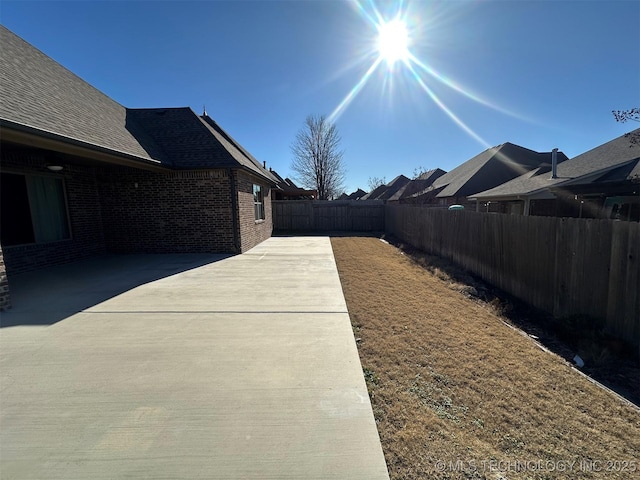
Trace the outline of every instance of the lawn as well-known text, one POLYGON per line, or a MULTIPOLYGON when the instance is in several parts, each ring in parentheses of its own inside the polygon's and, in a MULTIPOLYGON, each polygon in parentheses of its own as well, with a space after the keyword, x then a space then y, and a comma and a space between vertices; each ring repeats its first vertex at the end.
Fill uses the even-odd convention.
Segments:
POLYGON ((513 479, 625 479, 640 478, 640 412, 611 393, 598 387, 576 371, 562 358, 541 348, 530 338, 505 323, 497 310, 490 305, 468 297, 442 275, 430 272, 396 248, 376 238, 332 238, 332 244, 381 440, 391 479, 460 478, 513 479))

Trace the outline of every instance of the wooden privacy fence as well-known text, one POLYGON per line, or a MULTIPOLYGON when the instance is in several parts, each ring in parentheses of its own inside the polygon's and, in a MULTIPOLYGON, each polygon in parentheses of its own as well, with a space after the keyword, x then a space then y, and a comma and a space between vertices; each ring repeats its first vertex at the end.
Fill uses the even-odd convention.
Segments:
POLYGON ((426 252, 447 258, 493 285, 557 317, 584 314, 606 320, 606 327, 614 334, 633 343, 638 343, 640 336, 640 224, 636 222, 509 215, 430 209, 407 205, 395 206, 386 205, 386 232, 426 252))
POLYGON ((273 225, 275 231, 298 232, 327 231, 356 232, 383 232, 385 217, 383 201, 272 201, 273 225))

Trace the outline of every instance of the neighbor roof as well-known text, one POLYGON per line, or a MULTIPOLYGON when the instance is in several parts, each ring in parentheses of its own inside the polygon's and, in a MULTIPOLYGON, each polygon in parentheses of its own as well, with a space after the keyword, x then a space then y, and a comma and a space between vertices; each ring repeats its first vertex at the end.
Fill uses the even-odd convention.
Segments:
POLYGON ((371 192, 365 195, 360 198, 362 200, 372 200, 376 199, 380 200, 384 200, 388 199, 411 180, 402 174, 396 177, 385 185, 382 185, 378 187, 371 192))
MULTIPOLYGON (((436 196, 441 197, 460 197, 472 195, 504 183, 546 163, 551 164, 551 152, 541 153, 508 142, 488 149, 447 173, 434 180, 432 187, 434 190, 441 189, 436 196)), ((562 152, 558 152, 558 162, 568 159, 562 152)))
POLYGON ((590 183, 610 171, 629 165, 628 171, 625 169, 627 179, 631 179, 635 175, 640 174, 640 146, 631 142, 628 135, 640 135, 640 128, 621 136, 564 162, 557 164, 557 178, 552 179, 549 169, 537 169, 494 188, 484 191, 472 196, 472 198, 488 198, 509 197, 521 195, 530 195, 545 189, 570 184, 590 183))
POLYGON ((415 179, 409 181, 392 195, 388 200, 391 201, 397 201, 402 198, 406 198, 426 189, 427 188, 432 185, 435 180, 446 173, 445 171, 439 168, 429 170, 423 173, 415 179))
POLYGON ((149 141, 145 149, 128 127, 127 110, 122 106, 4 27, 0 25, 0 120, 3 127, 10 127, 39 132, 49 136, 66 138, 83 145, 120 153, 148 161, 159 162, 160 151, 149 141))
POLYGON ((352 200, 358 200, 362 198, 362 197, 366 195, 366 192, 363 190, 359 188, 357 190, 348 195, 348 198, 352 200))
POLYGON ((380 185, 370 192, 367 193, 359 199, 364 200, 375 199, 385 191, 387 187, 386 185, 380 185))

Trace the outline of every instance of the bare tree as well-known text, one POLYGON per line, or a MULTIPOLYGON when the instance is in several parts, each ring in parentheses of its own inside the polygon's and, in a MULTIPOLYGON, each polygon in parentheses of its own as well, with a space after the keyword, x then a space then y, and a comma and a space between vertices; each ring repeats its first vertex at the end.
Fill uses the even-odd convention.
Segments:
POLYGON ((293 157, 291 168, 296 175, 297 180, 306 188, 317 190, 319 200, 331 199, 338 195, 344 188, 345 167, 343 161, 343 152, 340 148, 341 139, 335 126, 328 121, 324 116, 317 116, 311 115, 306 118, 304 127, 298 132, 294 141, 291 146, 293 157))
POLYGON ((384 177, 369 177, 368 182, 368 186, 370 190, 371 191, 372 191, 381 186, 386 184, 386 178, 384 177))
POLYGON ((612 112, 617 122, 624 123, 629 120, 640 122, 640 108, 632 108, 628 110, 613 110, 612 112))
POLYGON ((415 180, 428 171, 427 169, 422 166, 420 166, 413 169, 412 179, 415 180))
MULTIPOLYGON (((640 108, 635 107, 628 110, 613 110, 612 113, 616 121, 620 123, 625 123, 628 121, 633 121, 640 122, 640 108)), ((640 145, 640 133, 635 131, 628 133, 624 136, 630 140, 631 146, 636 145, 640 145)))

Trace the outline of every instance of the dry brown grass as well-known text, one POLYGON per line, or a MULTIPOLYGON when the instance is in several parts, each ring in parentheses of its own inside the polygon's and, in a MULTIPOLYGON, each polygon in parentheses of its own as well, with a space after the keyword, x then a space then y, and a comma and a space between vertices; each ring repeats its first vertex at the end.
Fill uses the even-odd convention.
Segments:
POLYGON ((558 356, 541 350, 535 343, 504 323, 492 307, 470 299, 449 287, 447 280, 414 263, 396 248, 375 238, 332 238, 332 244, 356 339, 391 479, 458 478, 518 479, 593 478, 620 479, 640 478, 640 412, 582 377, 558 356))

